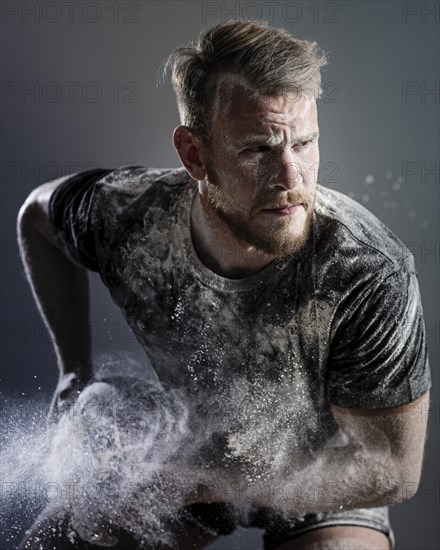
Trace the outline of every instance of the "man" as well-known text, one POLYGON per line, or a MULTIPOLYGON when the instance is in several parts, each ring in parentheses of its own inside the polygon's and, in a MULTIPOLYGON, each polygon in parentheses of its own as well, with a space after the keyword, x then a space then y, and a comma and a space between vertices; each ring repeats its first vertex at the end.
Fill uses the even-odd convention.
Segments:
MULTIPOLYGON (((286 32, 261 23, 228 21, 205 31, 195 46, 177 49, 169 59, 182 124, 174 131, 174 144, 184 167, 176 170, 150 170, 140 167, 90 171, 40 186, 28 197, 19 214, 19 233, 25 266, 38 306, 53 336, 61 373, 52 409, 55 417, 70 407, 74 395, 90 381, 92 373, 88 327, 87 269, 97 270, 149 357, 165 389, 179 388, 191 404, 190 417, 194 427, 210 423, 193 468, 206 469, 206 482, 195 489, 175 524, 176 548, 202 548, 219 535, 231 532, 238 525, 265 529, 265 549, 314 548, 389 549, 393 539, 386 506, 407 499, 416 491, 421 471, 426 426, 417 410, 427 404, 430 380, 421 303, 413 259, 406 247, 379 220, 355 201, 317 184, 319 157, 316 97, 320 90, 320 67, 326 62, 315 43, 296 40, 286 32), (77 329, 73 334, 62 329, 73 324, 77 329)), ((50 509, 40 517, 21 547, 25 548, 98 548, 68 535, 73 529, 66 511, 50 509)), ((111 543, 121 549, 135 543, 121 534, 111 543)))

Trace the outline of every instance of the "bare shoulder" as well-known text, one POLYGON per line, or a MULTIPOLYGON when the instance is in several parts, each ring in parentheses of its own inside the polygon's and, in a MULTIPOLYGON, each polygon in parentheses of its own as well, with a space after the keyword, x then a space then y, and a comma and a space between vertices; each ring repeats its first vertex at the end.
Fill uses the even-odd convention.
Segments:
POLYGON ((57 187, 73 175, 69 174, 48 182, 42 184, 37 187, 31 191, 20 210, 21 213, 28 208, 35 204, 42 206, 46 210, 52 193, 57 187))
POLYGON ((54 245, 57 246, 49 220, 49 202, 53 192, 65 181, 71 177, 71 175, 67 175, 40 185, 31 191, 18 211, 17 222, 17 233, 20 246, 22 246, 27 235, 36 231, 41 234, 54 245))

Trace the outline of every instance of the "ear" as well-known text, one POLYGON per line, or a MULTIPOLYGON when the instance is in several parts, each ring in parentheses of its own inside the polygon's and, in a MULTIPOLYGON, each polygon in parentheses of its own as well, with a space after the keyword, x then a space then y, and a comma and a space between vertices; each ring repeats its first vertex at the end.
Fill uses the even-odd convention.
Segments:
POLYGON ((193 179, 200 181, 204 180, 206 176, 205 163, 204 164, 205 153, 205 149, 200 139, 196 138, 190 131, 188 127, 184 126, 178 126, 173 133, 173 143, 182 163, 193 179))

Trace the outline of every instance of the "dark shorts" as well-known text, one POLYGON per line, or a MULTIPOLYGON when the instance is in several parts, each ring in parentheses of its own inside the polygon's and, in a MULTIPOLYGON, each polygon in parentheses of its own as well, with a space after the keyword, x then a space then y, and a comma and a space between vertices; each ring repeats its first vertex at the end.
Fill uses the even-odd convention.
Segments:
POLYGON ((389 520, 388 507, 372 508, 328 513, 312 514, 306 514, 303 518, 293 517, 287 518, 270 508, 255 508, 244 514, 238 509, 231 505, 223 503, 214 503, 210 504, 195 504, 188 506, 181 510, 180 519, 214 535, 229 535, 239 526, 266 530, 263 536, 265 550, 272 550, 299 535, 317 528, 332 526, 351 525, 371 528, 383 532, 390 540, 393 549, 396 541, 389 520))
MULTIPOLYGON (((297 536, 313 529, 330 526, 352 525, 371 528, 381 531, 389 537, 392 549, 394 546, 394 536, 388 518, 388 508, 361 509, 335 513, 309 514, 300 519, 292 517, 287 520, 270 508, 256 508, 245 514, 230 504, 222 503, 194 504, 181 508, 177 524, 189 524, 213 536, 229 535, 238 527, 264 529, 263 541, 265 550, 273 550, 297 536)), ((99 550, 103 546, 86 543, 75 533, 67 511, 63 508, 49 507, 43 511, 18 548, 22 550, 74 550, 99 550)), ((118 541, 112 550, 130 550, 157 547, 137 541, 127 532, 121 530, 114 533, 118 541)), ((179 529, 175 530, 177 541, 179 529)), ((172 527, 177 527, 175 518, 172 527)))

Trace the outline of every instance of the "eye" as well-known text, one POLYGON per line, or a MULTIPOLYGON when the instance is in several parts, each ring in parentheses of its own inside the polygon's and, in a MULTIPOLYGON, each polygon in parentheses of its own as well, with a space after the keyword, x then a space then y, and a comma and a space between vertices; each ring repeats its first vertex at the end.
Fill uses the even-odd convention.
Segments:
POLYGON ((297 149, 303 149, 307 147, 312 141, 313 140, 310 140, 306 141, 295 144, 294 145, 293 147, 297 149))

